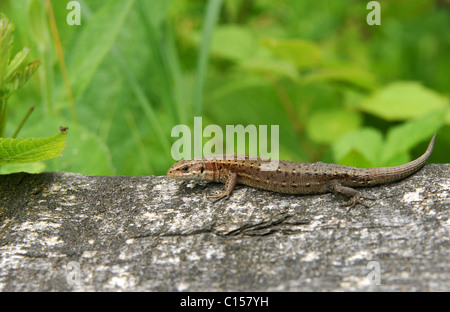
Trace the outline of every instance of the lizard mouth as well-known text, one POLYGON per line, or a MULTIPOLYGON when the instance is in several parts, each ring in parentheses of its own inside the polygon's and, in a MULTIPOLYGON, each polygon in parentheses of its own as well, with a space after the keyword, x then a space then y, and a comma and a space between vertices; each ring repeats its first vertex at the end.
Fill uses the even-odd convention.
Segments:
POLYGON ((173 169, 169 169, 167 172, 167 176, 173 178, 181 179, 186 180, 191 180, 195 178, 196 177, 192 174, 186 173, 181 173, 178 171, 173 169))

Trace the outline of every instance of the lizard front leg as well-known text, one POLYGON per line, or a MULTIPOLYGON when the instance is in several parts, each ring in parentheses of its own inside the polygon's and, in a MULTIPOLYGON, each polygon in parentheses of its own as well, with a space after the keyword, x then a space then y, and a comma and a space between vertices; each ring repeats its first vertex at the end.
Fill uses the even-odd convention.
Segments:
POLYGON ((363 201, 362 198, 370 199, 375 200, 375 198, 373 198, 365 196, 361 196, 359 192, 351 187, 343 186, 339 180, 333 180, 329 182, 328 186, 331 191, 336 194, 345 195, 343 196, 349 197, 349 201, 344 205, 352 207, 359 203, 367 208, 370 208, 371 206, 363 201))
POLYGON ((216 199, 212 202, 216 202, 221 199, 225 197, 227 198, 228 200, 231 193, 235 187, 237 183, 237 174, 233 173, 229 173, 226 181, 224 190, 218 193, 211 194, 207 197, 211 197, 216 199))

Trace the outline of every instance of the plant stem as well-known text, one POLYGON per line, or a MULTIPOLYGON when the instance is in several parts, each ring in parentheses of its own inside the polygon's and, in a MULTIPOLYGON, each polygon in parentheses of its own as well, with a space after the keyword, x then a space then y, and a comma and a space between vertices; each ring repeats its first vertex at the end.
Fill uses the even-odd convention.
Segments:
POLYGON ((7 99, 5 98, 0 100, 0 138, 4 137, 5 127, 6 127, 7 113, 7 99))
POLYGON ((24 117, 14 133, 12 137, 12 138, 16 138, 21 129, 30 115, 34 109, 34 106, 32 106, 24 117))
POLYGON ((203 28, 199 53, 197 64, 196 75, 193 100, 194 110, 195 116, 201 116, 203 108, 203 91, 204 83, 206 79, 206 75, 209 58, 210 45, 213 37, 214 30, 218 20, 220 11, 222 4, 222 0, 209 0, 208 3, 203 28))

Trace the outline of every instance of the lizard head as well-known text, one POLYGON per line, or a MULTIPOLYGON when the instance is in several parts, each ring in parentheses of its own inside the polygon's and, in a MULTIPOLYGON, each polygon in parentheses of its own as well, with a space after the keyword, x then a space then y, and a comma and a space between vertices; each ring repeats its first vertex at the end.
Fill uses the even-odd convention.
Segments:
POLYGON ((200 160, 182 160, 175 163, 167 172, 168 177, 193 180, 212 181, 214 180, 214 173, 211 167, 206 163, 200 160))

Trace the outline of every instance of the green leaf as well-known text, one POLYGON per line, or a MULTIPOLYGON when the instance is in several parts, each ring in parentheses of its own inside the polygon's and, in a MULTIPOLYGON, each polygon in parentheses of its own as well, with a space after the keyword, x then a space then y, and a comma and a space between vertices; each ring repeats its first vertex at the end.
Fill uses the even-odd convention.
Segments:
POLYGON ((289 78, 294 81, 298 81, 299 75, 297 70, 293 64, 284 60, 276 59, 253 58, 243 61, 241 64, 242 68, 264 74, 267 73, 289 78))
POLYGON ((297 39, 287 40, 280 40, 272 38, 264 38, 261 42, 264 46, 268 48, 272 53, 295 64, 299 69, 303 69, 315 67, 320 63, 321 59, 321 51, 318 45, 311 42, 297 39))
POLYGON ((347 110, 335 109, 331 109, 327 110, 322 110, 312 113, 307 124, 307 130, 309 135, 314 141, 328 144, 332 143, 348 132, 355 131, 361 125, 362 121, 361 115, 347 110))
POLYGON ((14 75, 16 71, 21 67, 29 52, 29 47, 25 47, 22 51, 18 52, 13 59, 9 64, 8 68, 8 72, 5 78, 5 80, 7 80, 14 75))
POLYGON ((365 157, 363 153, 356 149, 352 149, 340 159, 337 163, 344 165, 356 167, 361 168, 369 168, 374 167, 374 163, 365 157))
POLYGON ((248 28, 231 25, 227 25, 223 26, 218 26, 214 33, 214 34, 211 46, 211 53, 215 55, 237 61, 250 58, 255 51, 257 43, 254 39, 254 35, 250 32, 248 28))
POLYGON ((122 28, 126 17, 135 0, 123 0, 121 1, 108 1, 101 10, 98 11, 91 19, 80 36, 73 51, 73 55, 69 64, 69 72, 75 98, 81 97, 101 63, 111 48, 118 34, 122 28))
POLYGON ((5 77, 7 73, 8 69, 8 64, 11 54, 14 36, 13 38, 14 24, 10 23, 7 17, 0 13, 0 92, 4 87, 5 77))
POLYGON ((430 140, 433 135, 444 123, 445 113, 441 111, 431 113, 423 117, 400 125, 391 129, 388 133, 386 143, 381 156, 382 162, 391 165, 398 165, 397 161, 393 161, 398 154, 407 152, 419 143, 428 140, 430 140))
POLYGON ((338 67, 324 68, 317 71, 313 73, 309 74, 304 77, 304 83, 329 82, 336 82, 349 84, 362 89, 371 90, 376 87, 376 81, 374 76, 370 73, 358 68, 347 66, 340 66, 338 67))
POLYGON ((359 108, 364 111, 389 121, 408 120, 424 115, 430 112, 440 110, 447 106, 448 100, 447 98, 415 82, 395 82, 374 93, 364 101, 360 103, 359 108))
POLYGON ((46 164, 43 162, 35 162, 31 163, 17 164, 13 164, 5 165, 0 167, 0 174, 8 174, 18 172, 36 173, 40 173, 44 171, 46 168, 46 164))
POLYGON ((359 167, 364 167, 379 166, 379 158, 383 145, 383 137, 380 131, 372 128, 362 128, 357 131, 346 134, 334 143, 332 147, 335 160, 340 164, 359 167))
POLYGON ((65 145, 66 132, 62 132, 54 136, 45 138, 13 139, 0 139, 0 165, 34 162, 54 158, 60 156, 63 149, 64 149, 65 145))
POLYGON ((8 97, 9 96, 16 91, 26 83, 36 71, 42 63, 39 61, 34 61, 26 66, 23 70, 16 72, 7 86, 7 92, 4 96, 8 97))
POLYGON ((53 128, 59 125, 69 125, 68 135, 65 142, 66 146, 63 157, 59 157, 46 161, 47 166, 46 170, 55 171, 63 171, 74 172, 82 174, 97 175, 111 175, 115 173, 115 169, 113 166, 110 151, 104 140, 103 140, 90 130, 85 127, 75 123, 71 123, 67 120, 63 118, 51 117, 53 118, 42 119, 37 124, 24 128, 22 132, 24 136, 29 136, 32 134, 42 134, 47 133, 49 128, 53 128))

